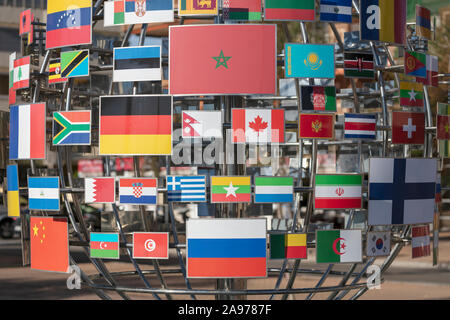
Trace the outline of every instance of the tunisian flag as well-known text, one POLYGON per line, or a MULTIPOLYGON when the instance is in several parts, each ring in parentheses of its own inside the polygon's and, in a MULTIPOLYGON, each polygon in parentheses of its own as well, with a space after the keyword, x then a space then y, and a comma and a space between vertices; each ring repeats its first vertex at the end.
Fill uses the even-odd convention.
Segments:
POLYGON ((187 26, 169 26, 169 94, 176 95, 185 95, 266 94, 276 94, 276 25, 240 25, 209 25, 187 26))

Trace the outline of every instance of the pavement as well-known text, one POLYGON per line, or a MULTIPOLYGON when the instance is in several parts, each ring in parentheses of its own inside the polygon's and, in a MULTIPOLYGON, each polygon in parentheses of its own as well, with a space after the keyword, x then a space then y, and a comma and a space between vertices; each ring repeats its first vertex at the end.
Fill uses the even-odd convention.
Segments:
MULTIPOLYGON (((381 288, 367 291, 360 299, 365 300, 397 300, 450 299, 450 233, 444 233, 440 235, 439 250, 439 262, 437 266, 432 266, 432 256, 415 259, 411 259, 411 246, 405 246, 387 272, 383 274, 381 288)), ((74 300, 82 299, 87 300, 98 300, 99 298, 92 289, 82 282, 81 289, 68 290, 66 282, 70 275, 32 270, 28 267, 22 267, 20 239, 0 240, 0 300, 28 299, 57 300, 61 299, 74 300)), ((82 271, 89 275, 93 275, 97 273, 95 268, 88 260, 80 248, 71 248, 71 254, 80 267, 82 271)), ((295 288, 315 287, 321 275, 299 273, 293 286, 295 288)), ((248 289, 263 289, 274 288, 277 279, 276 275, 263 279, 248 279, 247 284, 248 289)), ((110 261, 104 260, 107 267, 110 272, 134 271, 133 266, 124 255, 119 261, 110 261)), ((113 276, 119 286, 145 288, 144 282, 138 277, 134 275, 113 276)), ((178 274, 165 274, 164 278, 168 287, 182 289, 186 288, 183 278, 178 274)), ((191 286, 195 289, 213 289, 216 281, 207 279, 192 279, 191 286)), ((308 260, 302 261, 301 268, 326 269, 327 265, 318 266, 314 261, 314 251, 310 250, 308 260)), ((165 261, 160 260, 160 269, 172 269, 177 266, 176 253, 171 251, 171 258, 165 261)), ((336 285, 341 281, 341 276, 329 276, 321 286, 331 286, 336 285)), ((133 299, 155 299, 152 295, 140 293, 128 293, 129 297, 133 299)), ((159 288, 161 284, 154 275, 145 275, 152 287, 159 288)), ((143 270, 153 270, 152 261, 138 261, 143 270)), ((347 271, 350 265, 336 265, 332 270, 341 271, 347 271)), ((306 294, 294 294, 287 298, 293 300, 304 299, 306 294)), ((326 299, 330 293, 315 294, 314 299, 326 299)), ((122 299, 116 292, 106 291, 112 299, 122 299)), ((189 299, 188 295, 173 295, 172 299, 189 299)), ((284 288, 288 280, 288 274, 282 280, 280 288, 284 288)), ((248 299, 265 299, 269 296, 249 296, 248 299)), ((343 298, 348 300, 356 291, 352 290, 343 298)), ((380 266, 384 259, 378 258, 374 264, 380 266)), ((198 296, 198 299, 213 299, 213 296, 198 296)), ((105 283, 104 280, 95 280, 96 283, 105 283)), ((289 261, 291 267, 294 261, 289 261)), ((269 262, 270 267, 274 262, 269 262)), ((279 295, 274 299, 280 299, 279 295)), ((168 298, 163 295, 162 299, 168 298)))

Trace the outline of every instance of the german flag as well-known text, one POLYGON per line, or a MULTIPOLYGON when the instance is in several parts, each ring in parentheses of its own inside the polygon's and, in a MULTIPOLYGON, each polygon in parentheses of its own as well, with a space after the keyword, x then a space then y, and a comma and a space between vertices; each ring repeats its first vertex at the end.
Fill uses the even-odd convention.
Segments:
POLYGON ((100 128, 99 141, 100 155, 171 155, 172 149, 172 96, 168 95, 128 95, 123 96, 106 96, 100 97, 100 128))

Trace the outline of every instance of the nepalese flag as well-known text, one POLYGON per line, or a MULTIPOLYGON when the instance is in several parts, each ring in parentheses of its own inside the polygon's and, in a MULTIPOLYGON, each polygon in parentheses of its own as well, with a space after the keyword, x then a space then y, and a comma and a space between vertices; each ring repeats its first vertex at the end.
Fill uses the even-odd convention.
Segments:
POLYGON ((50 60, 49 65, 49 73, 48 84, 52 84, 63 83, 68 81, 68 78, 61 77, 61 59, 59 58, 55 58, 50 60))
POLYGON ((201 16, 208 15, 218 15, 218 0, 179 0, 178 11, 179 16, 188 16, 193 15, 197 16, 197 15, 201 16))
POLYGON ((174 22, 173 0, 117 0, 113 1, 104 1, 104 27, 110 26, 136 24, 174 22))
POLYGON ((250 176, 215 176, 211 178, 211 203, 224 203, 228 202, 232 203, 243 202, 251 202, 251 183, 250 176))
POLYGON ((223 15, 224 20, 244 21, 261 21, 262 17, 262 7, 261 0, 224 0, 222 9, 223 15))
POLYGON ((31 61, 30 56, 27 56, 22 58, 14 60, 14 73, 13 77, 14 81, 13 87, 15 91, 20 89, 27 88, 30 86, 30 65, 31 61))
POLYGON ((16 102, 16 93, 14 87, 14 62, 16 58, 16 52, 9 54, 9 105, 15 104, 16 102))
POLYGON ((222 137, 222 115, 221 111, 182 111, 182 138, 218 138, 222 137))
POLYGON ((405 67, 405 75, 426 78, 427 76, 427 70, 426 66, 427 60, 427 55, 424 53, 417 52, 411 51, 405 51, 404 63, 405 67))
POLYGON ((344 139, 376 139, 376 114, 359 114, 345 113, 344 128, 344 139))
POLYGON ((316 230, 316 263, 356 263, 362 261, 362 234, 361 230, 316 230))
POLYGON ((39 159, 45 159, 46 143, 46 103, 37 103, 39 104, 22 105, 10 106, 10 127, 9 138, 10 142, 9 149, 9 158, 12 160, 39 159))
POLYGON ((380 256, 386 256, 390 254, 390 239, 391 235, 389 231, 384 232, 367 232, 367 248, 366 252, 367 256, 371 257, 380 256))
POLYGON ((55 48, 80 45, 87 44, 91 44, 92 40, 92 31, 91 27, 92 21, 92 0, 47 0, 47 7, 46 41, 46 49, 51 49, 55 48))
POLYGON ((437 110, 437 139, 442 140, 450 140, 450 104, 440 103, 438 103, 437 110))
POLYGON ((301 96, 301 104, 302 110, 311 111, 309 110, 322 111, 336 111, 336 88, 333 86, 301 86, 300 94, 301 96))
POLYGON ((360 0, 360 30, 361 40, 377 41, 401 44, 405 44, 406 40, 407 0, 360 0))
POLYGON ((161 46, 139 46, 137 47, 132 47, 114 48, 113 65, 113 82, 139 81, 161 81, 161 46))
POLYGON ((120 178, 119 181, 119 202, 122 204, 126 204, 147 205, 156 204, 157 198, 157 179, 149 178, 120 178))
POLYGON ((293 202, 293 177, 255 177, 255 203, 265 203, 288 202, 293 202))
POLYGON ((437 163, 436 159, 421 159, 417 158, 409 159, 377 158, 369 158, 369 188, 368 225, 401 225, 410 224, 429 223, 433 222, 435 199, 435 187, 436 181, 437 163))
POLYGON ((430 10, 417 4, 416 5, 416 32, 417 36, 425 38, 429 40, 431 40, 431 15, 430 10))
POLYGON ((85 203, 115 203, 115 178, 111 177, 105 177, 103 178, 85 178, 85 203))
POLYGON ((417 258, 431 255, 430 238, 430 232, 429 225, 422 226, 412 226, 412 236, 411 240, 412 252, 412 258, 417 258))
POLYGON ((248 278, 267 277, 266 238, 266 219, 189 219, 186 224, 187 262, 187 278, 248 278))
POLYGON ((29 210, 39 210, 58 211, 60 210, 59 193, 59 177, 28 177, 28 190, 29 210))
POLYGON ((19 35, 24 35, 22 34, 31 33, 32 17, 31 9, 27 9, 27 10, 21 12, 20 16, 19 31, 19 35))
POLYGON ((232 125, 233 143, 284 143, 284 109, 232 109, 232 125))
POLYGON ((314 204, 316 209, 358 209, 362 207, 362 176, 358 174, 318 174, 315 178, 315 200, 314 204))
POLYGON ((423 98, 423 86, 421 83, 405 81, 400 81, 400 106, 405 107, 424 107, 423 98))
POLYGON ((438 86, 438 76, 437 78, 438 72, 438 57, 436 56, 426 54, 426 78, 422 78, 418 77, 417 76, 416 81, 429 86, 438 86))
POLYGON ((120 252, 119 233, 98 233, 90 232, 90 258, 101 258, 120 259, 120 252))
POLYGON ((54 145, 90 145, 91 135, 91 110, 78 110, 76 111, 54 112, 53 115, 53 123, 52 130, 53 136, 52 140, 54 145))
POLYGON ((304 0, 300 1, 296 0, 265 0, 265 13, 264 19, 268 21, 273 20, 284 20, 307 21, 315 21, 315 0, 304 0))
POLYGON ((206 202, 206 176, 167 176, 167 193, 169 202, 206 202))
POLYGON ((323 21, 335 22, 346 23, 352 23, 352 0, 320 0, 320 20, 323 21))
POLYGON ((348 78, 354 78, 373 79, 375 76, 374 61, 374 57, 372 53, 347 52, 344 52, 344 76, 348 78))
POLYGON ((307 259, 307 238, 305 233, 297 233, 287 234, 273 233, 269 235, 270 245, 270 259, 307 259))

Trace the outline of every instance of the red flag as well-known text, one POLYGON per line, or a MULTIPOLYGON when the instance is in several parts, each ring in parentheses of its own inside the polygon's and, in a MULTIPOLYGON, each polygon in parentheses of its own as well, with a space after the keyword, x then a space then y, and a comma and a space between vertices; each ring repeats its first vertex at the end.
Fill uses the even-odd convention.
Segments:
POLYGON ((31 257, 31 268, 34 269, 47 271, 62 272, 67 273, 69 265, 68 225, 67 218, 41 217, 30 217, 30 235, 31 257))
POLYGON ((416 112, 393 112, 392 129, 392 143, 397 144, 423 144, 425 137, 425 117, 424 113, 416 112))
POLYGON ((238 25, 209 25, 187 26, 170 26, 169 31, 169 63, 171 67, 169 73, 169 94, 180 95, 223 94, 276 94, 276 25, 248 25, 240 24, 238 25))
POLYGON ((328 114, 306 113, 300 113, 299 118, 299 138, 316 139, 334 139, 334 121, 335 119, 334 114, 328 114))
POLYGON ((31 9, 27 9, 29 10, 22 11, 20 15, 19 31, 19 35, 21 35, 32 32, 31 31, 31 27, 32 17, 31 9))
POLYGON ((133 258, 146 259, 169 259, 169 236, 167 232, 133 232, 133 258))
POLYGON ((439 115, 438 113, 437 118, 437 139, 444 140, 450 140, 450 116, 446 115, 439 115))

